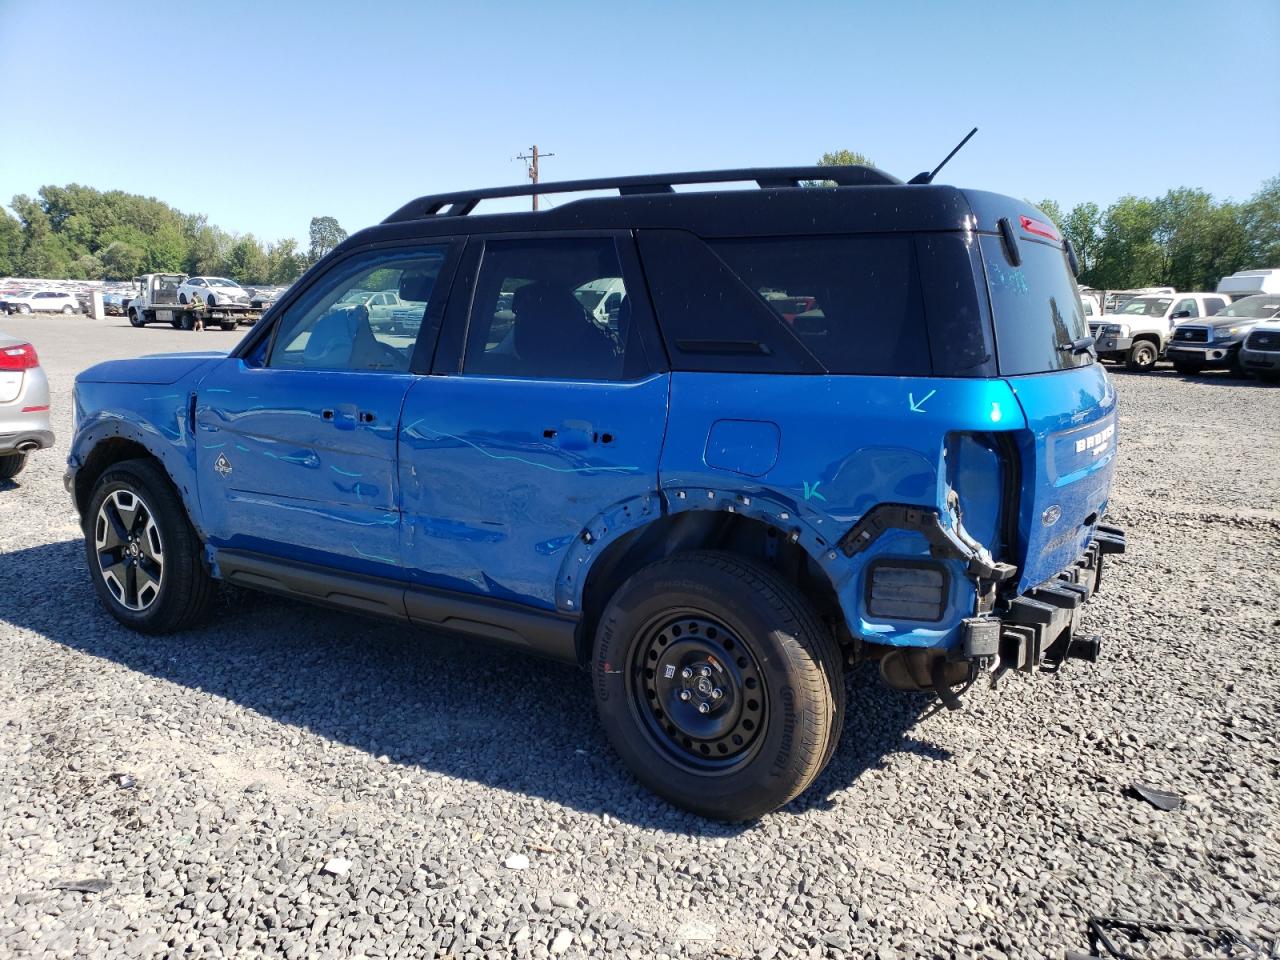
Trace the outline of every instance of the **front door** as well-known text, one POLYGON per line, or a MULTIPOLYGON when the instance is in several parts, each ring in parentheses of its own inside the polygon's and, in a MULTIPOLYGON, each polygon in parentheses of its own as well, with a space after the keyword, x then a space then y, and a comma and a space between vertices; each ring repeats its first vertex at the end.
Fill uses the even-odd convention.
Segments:
POLYGON ((369 295, 390 289, 423 315, 450 249, 444 245, 361 252, 339 262, 279 315, 270 336, 250 356, 221 361, 199 387, 196 411, 197 460, 201 506, 211 544, 383 576, 399 576, 399 520, 397 467, 397 429, 403 400, 415 379, 410 370, 417 335, 399 335, 371 322, 369 295))
POLYGON ((589 524, 613 510, 640 509, 636 499, 654 493, 666 417, 669 377, 662 371, 651 315, 641 297, 627 298, 623 287, 637 291, 629 236, 568 239, 490 240, 467 254, 479 267, 463 267, 469 289, 455 291, 433 376, 418 379, 406 397, 400 437, 404 556, 409 574, 421 583, 567 612, 576 584, 565 558, 589 524), (615 311, 597 311, 602 291, 620 293, 615 311))

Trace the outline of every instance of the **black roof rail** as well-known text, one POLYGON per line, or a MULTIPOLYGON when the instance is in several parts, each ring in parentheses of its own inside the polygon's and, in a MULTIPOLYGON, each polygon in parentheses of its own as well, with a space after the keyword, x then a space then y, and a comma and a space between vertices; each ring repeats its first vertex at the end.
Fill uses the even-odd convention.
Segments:
POLYGON ((391 223, 439 216, 460 216, 469 214, 483 200, 557 193, 570 193, 615 189, 623 196, 674 192, 674 185, 753 181, 761 188, 799 187, 804 181, 831 181, 841 186, 902 184, 901 180, 872 166, 847 165, 843 166, 819 166, 748 168, 550 182, 483 189, 423 196, 404 205, 382 222, 391 223))

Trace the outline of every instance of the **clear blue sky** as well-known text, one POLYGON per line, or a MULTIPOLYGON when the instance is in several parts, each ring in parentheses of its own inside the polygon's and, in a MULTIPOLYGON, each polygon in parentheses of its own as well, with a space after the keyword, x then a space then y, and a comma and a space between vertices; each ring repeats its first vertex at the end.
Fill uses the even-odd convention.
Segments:
POLYGON ((855 148, 903 178, 935 164, 972 125, 982 128, 940 180, 1038 199, 1109 202, 1126 193, 1153 195, 1184 184, 1242 200, 1280 170, 1280 0, 1179 0, 884 2, 514 3, 268 1, 195 4, 65 0, 0 0, 0 134, 0 199, 69 181, 151 195, 233 231, 304 239, 311 216, 330 213, 352 232, 422 193, 519 182, 525 171, 510 158, 533 143, 556 154, 543 167, 543 179, 735 166, 810 163, 828 149, 855 148))

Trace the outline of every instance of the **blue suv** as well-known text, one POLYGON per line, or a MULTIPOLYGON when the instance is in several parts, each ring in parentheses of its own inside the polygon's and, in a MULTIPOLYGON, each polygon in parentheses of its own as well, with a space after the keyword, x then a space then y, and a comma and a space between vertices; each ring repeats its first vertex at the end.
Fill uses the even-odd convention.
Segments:
POLYGON ((587 669, 608 737, 639 780, 673 803, 711 818, 752 819, 800 795, 832 757, 843 721, 846 667, 871 659, 892 688, 931 691, 949 708, 979 675, 1055 670, 1069 658, 1096 658, 1100 641, 1078 633, 1081 606, 1099 587, 1104 555, 1123 550, 1123 533, 1103 524, 1116 450, 1116 396, 1093 352, 1073 277, 1075 255, 1040 211, 1005 196, 897 179, 871 167, 722 171, 575 182, 421 197, 348 240, 305 274, 230 354, 191 353, 103 363, 79 374, 67 486, 83 519, 90 576, 105 607, 122 623, 149 634, 189 628, 209 612, 217 580, 525 648, 587 669), (474 214, 480 202, 532 193, 598 193, 537 212, 474 214), (371 323, 368 292, 390 292, 416 322, 371 323))

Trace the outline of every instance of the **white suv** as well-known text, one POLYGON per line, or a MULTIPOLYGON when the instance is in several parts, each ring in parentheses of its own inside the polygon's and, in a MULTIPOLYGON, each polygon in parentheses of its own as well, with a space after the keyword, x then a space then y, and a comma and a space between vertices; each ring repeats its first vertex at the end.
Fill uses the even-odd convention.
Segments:
POLYGON ((1103 315, 1089 324, 1098 358, 1106 360, 1124 361, 1128 370, 1150 371, 1163 354, 1176 324, 1189 320, 1212 316, 1227 306, 1228 299, 1225 295, 1209 293, 1174 293, 1140 296, 1129 300, 1116 312, 1103 315))
POLYGON ((71 294, 53 291, 38 291, 29 293, 6 296, 3 300, 4 309, 10 314, 28 314, 34 312, 60 312, 68 315, 79 311, 80 307, 77 299, 71 294))

